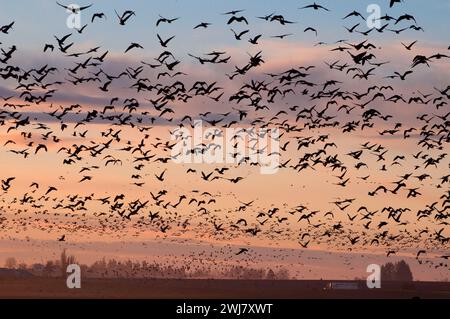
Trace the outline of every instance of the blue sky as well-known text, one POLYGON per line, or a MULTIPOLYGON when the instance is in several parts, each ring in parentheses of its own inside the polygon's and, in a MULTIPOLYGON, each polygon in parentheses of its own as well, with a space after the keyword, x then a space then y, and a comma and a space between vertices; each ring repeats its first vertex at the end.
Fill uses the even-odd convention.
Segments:
MULTIPOLYGON (((355 18, 342 22, 341 18, 354 9, 365 15, 367 5, 373 3, 381 5, 382 12, 396 17, 404 13, 409 13, 418 17, 418 24, 426 29, 427 33, 413 32, 409 33, 412 38, 421 38, 428 41, 450 43, 450 14, 450 0, 440 0, 427 1, 419 0, 405 0, 403 4, 389 9, 387 0, 372 1, 351 0, 329 1, 317 1, 334 12, 329 12, 297 9, 314 1, 283 0, 283 5, 274 1, 237 0, 219 1, 197 0, 187 1, 165 0, 140 1, 136 0, 126 1, 112 0, 110 1, 92 1, 95 6, 83 12, 82 23, 88 23, 93 13, 104 12, 108 17, 106 21, 97 21, 94 26, 88 26, 89 31, 77 38, 86 41, 97 42, 111 49, 120 51, 132 41, 143 42, 146 48, 157 46, 156 32, 166 37, 177 34, 177 38, 173 45, 181 47, 192 46, 193 40, 199 48, 206 46, 236 44, 226 25, 227 17, 219 13, 235 9, 247 9, 243 13, 250 21, 250 36, 262 33, 268 36, 284 33, 296 33, 289 41, 332 41, 349 36, 342 25, 352 26, 361 20, 355 18), (265 15, 273 12, 284 15, 288 19, 299 23, 285 26, 256 19, 256 16, 265 15), (125 27, 119 25, 114 14, 114 8, 119 12, 129 9, 137 12, 137 16, 131 19, 125 27), (164 25, 156 29, 155 24, 159 14, 168 17, 182 17, 179 21, 171 25, 164 25), (214 23, 209 29, 194 32, 191 28, 202 21, 214 23), (311 34, 306 34, 301 31, 308 26, 313 26, 320 32, 317 39, 311 34)), ((22 3, 11 1, 2 3, 0 14, 0 25, 6 24, 13 20, 17 21, 14 32, 14 43, 21 48, 41 48, 45 42, 54 41, 53 36, 70 33, 65 24, 67 13, 52 0, 39 0, 27 2, 26 10, 22 3)), ((246 26, 233 25, 236 30, 244 30, 246 26)), ((79 1, 80 6, 91 2, 79 1)), ((72 2, 61 0, 66 5, 72 2)), ((3 34, 0 41, 6 40, 3 34)))

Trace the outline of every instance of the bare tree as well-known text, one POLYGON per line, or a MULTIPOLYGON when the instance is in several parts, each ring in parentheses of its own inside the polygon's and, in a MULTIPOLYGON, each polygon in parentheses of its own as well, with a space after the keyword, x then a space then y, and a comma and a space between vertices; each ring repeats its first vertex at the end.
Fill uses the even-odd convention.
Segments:
POLYGON ((67 275, 66 270, 67 270, 67 266, 78 263, 77 262, 75 256, 71 255, 67 255, 66 250, 67 249, 64 249, 61 254, 60 262, 61 266, 61 271, 62 277, 65 277, 67 275))
POLYGON ((15 258, 14 257, 10 257, 6 259, 5 263, 5 267, 9 269, 15 269, 17 265, 17 262, 15 258))
POLYGON ((50 277, 52 276, 55 264, 54 262, 50 260, 49 262, 48 260, 43 270, 43 275, 46 277, 50 277))
POLYGON ((63 249, 63 250, 60 257, 61 271, 61 277, 65 277, 66 276, 66 272, 67 266, 68 265, 67 260, 66 249, 63 249))

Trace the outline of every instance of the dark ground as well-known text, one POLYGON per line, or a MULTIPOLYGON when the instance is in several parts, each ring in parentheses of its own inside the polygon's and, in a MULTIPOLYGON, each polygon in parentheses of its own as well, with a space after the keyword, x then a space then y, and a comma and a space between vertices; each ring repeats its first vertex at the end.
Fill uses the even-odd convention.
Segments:
POLYGON ((418 282, 411 286, 407 287, 399 283, 386 283, 379 289, 370 290, 366 288, 346 291, 327 291, 322 289, 328 281, 248 281, 226 280, 169 280, 129 279, 82 279, 81 289, 67 289, 65 279, 32 277, 33 278, 0 278, 0 298, 86 298, 90 299, 109 298, 132 299, 310 299, 344 298, 349 299, 361 298, 365 299, 388 298, 439 298, 450 299, 450 283, 436 283, 418 282))

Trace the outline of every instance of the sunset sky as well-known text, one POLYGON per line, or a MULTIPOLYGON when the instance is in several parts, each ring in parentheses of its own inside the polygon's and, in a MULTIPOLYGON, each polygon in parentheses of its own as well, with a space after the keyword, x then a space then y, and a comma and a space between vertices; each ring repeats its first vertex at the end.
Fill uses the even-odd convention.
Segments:
MULTIPOLYGON (((9 61, 0 65, 1 74, 6 74, 8 65, 21 67, 19 72, 56 67, 41 84, 62 81, 61 86, 35 87, 30 94, 40 95, 53 88, 52 96, 42 103, 28 103, 21 94, 29 89, 20 86, 16 77, 0 79, 0 103, 5 103, 0 111, 0 182, 16 177, 0 194, 0 262, 11 256, 30 263, 57 257, 65 247, 83 262, 92 262, 102 257, 143 260, 175 259, 177 263, 188 262, 202 250, 212 253, 210 263, 292 267, 294 277, 306 279, 362 277, 368 264, 407 259, 419 280, 442 280, 450 278, 448 262, 440 256, 448 255, 450 230, 445 220, 449 183, 442 180, 450 172, 448 126, 443 119, 450 110, 448 103, 436 108, 437 102, 449 102, 442 92, 450 85, 450 59, 446 57, 415 67, 405 81, 388 76, 410 70, 414 56, 450 55, 450 0, 407 0, 389 9, 389 1, 319 1, 331 11, 299 9, 311 2, 286 0, 281 4, 271 1, 98 1, 90 8, 81 12, 81 25, 88 25, 81 34, 66 27, 67 12, 53 1, 39 0, 23 5, 10 1, 1 5, 0 26, 16 21, 8 34, 0 33, 0 47, 6 52, 14 45, 18 48, 9 61), (234 127, 260 129, 262 124, 282 127, 280 163, 286 164, 274 175, 261 175, 259 167, 228 164, 175 164, 170 159, 171 133, 181 124, 190 129, 186 116, 195 119, 222 119, 217 128, 235 121, 234 127), (356 30, 367 31, 366 23, 359 17, 343 18, 354 9, 367 17, 366 6, 379 3, 382 13, 396 18, 406 13, 413 15, 425 32, 409 29, 414 21, 390 22, 388 29, 409 28, 401 33, 372 31, 368 37, 345 30, 360 23, 356 30), (176 98, 166 104, 173 113, 162 114, 149 102, 165 95, 158 89, 178 81, 184 82, 188 92, 197 80, 216 86, 218 92, 193 97, 186 102, 176 98), (326 66, 334 63, 368 71, 372 65, 356 65, 347 52, 329 51, 339 46, 357 45, 365 40, 373 45, 374 63, 388 63, 375 68, 368 80, 353 77, 354 71, 340 71, 326 66), (364 94, 371 86, 393 86, 381 92, 386 98, 397 94, 407 101, 412 97, 430 96, 428 103, 394 103, 378 98, 364 107, 355 105, 368 99, 312 98, 319 91, 339 90, 343 95, 364 94), (293 94, 278 95, 272 103, 261 94, 261 103, 268 109, 254 110, 247 99, 238 103, 228 99, 253 80, 281 90, 292 88, 293 94), (302 158, 322 149, 327 142, 337 145, 328 147, 320 159, 337 155, 348 173, 316 163, 301 171, 292 167, 302 158), (279 75, 291 69, 300 69, 315 86, 291 85, 279 81, 279 75), (300 110, 313 108, 319 123, 338 121, 340 125, 306 128, 305 123, 314 119, 297 118, 300 110), (229 75, 260 51, 263 64, 230 80, 229 75), (204 57, 212 51, 226 52, 222 57, 230 57, 229 63, 201 65, 193 56, 204 57), (175 70, 148 67, 167 49, 173 56, 166 61, 180 61, 175 70), (74 43, 67 54, 84 52, 99 46, 95 53, 71 57, 59 51, 55 36, 61 38, 71 33, 65 44, 74 43), (375 108, 382 116, 391 115, 388 120, 372 119, 373 127, 361 129, 363 112, 375 108), (126 98, 140 102, 127 125, 119 125, 117 119, 107 115, 127 117, 126 98), (401 191, 367 195, 382 184, 391 191, 404 174, 412 174, 401 191), (99 89, 112 77, 139 67, 144 67, 135 80, 128 75, 112 80, 107 93, 99 89), (226 23, 231 16, 222 14, 239 8, 250 23, 226 23), (441 142, 431 149, 418 144, 427 130, 434 130, 432 138, 441 142), (274 13, 282 15, 293 24, 284 25, 256 18, 274 13), (71 72, 79 64, 107 52, 104 62, 71 72), (136 216, 124 219, 124 212, 135 201, 146 203, 136 216), (409 208, 401 216, 402 223, 394 221, 383 208, 409 208), (137 14, 120 26, 114 12, 133 10, 137 14), (149 79, 144 83, 160 87, 148 92, 138 92, 133 86, 140 79, 149 79), (71 75, 98 78, 92 82, 73 85, 71 75), (363 148, 364 143, 375 146, 357 159, 348 155, 363 148), (175 36, 166 49, 159 45, 157 33, 164 39, 175 36), (156 27, 159 16, 180 19, 156 27), (237 31, 251 30, 238 42, 229 28, 237 31), (355 131, 343 133, 343 125, 358 121, 355 131), (103 118, 97 115, 112 103, 116 107, 103 118), (60 119, 53 117, 74 104, 79 104, 60 119), (437 164, 425 167, 425 159, 441 157, 437 164), (80 159, 72 154, 81 145, 95 149, 80 151, 80 159), (249 249, 248 256, 235 256, 241 246, 249 249), (91 23, 92 14, 101 12, 107 16, 91 23), (16 129, 17 122, 28 117, 31 123, 16 129), (84 210, 67 207, 81 201, 85 202, 84 210), (207 29, 192 29, 201 22, 212 23, 207 29), (363 217, 366 211, 375 212, 370 224, 363 217), (256 237, 245 231, 253 227, 262 230, 256 237), (421 248, 427 252, 419 263, 415 256, 421 248), (356 106, 352 111, 337 111, 341 105, 356 106), (418 189, 420 196, 410 197, 406 189, 418 189), (134 42, 144 47, 123 53, 134 42), (138 161, 144 154, 156 156, 147 162, 138 161), (335 202, 350 200, 348 208, 341 208, 335 202), (54 44, 55 51, 43 52, 45 44, 54 44), (111 140, 110 146, 96 155, 92 154, 111 140), (302 147, 297 144, 303 139, 316 141, 302 147), (416 129, 406 140, 403 132, 409 128, 416 129), (247 41, 260 34, 258 46, 247 41), (206 180, 200 175, 212 173, 216 180, 206 180), (93 110, 98 112, 91 121, 85 119, 93 110), (430 211, 429 216, 418 219, 422 210, 430 211), (148 215, 157 212, 159 216, 154 223, 148 215), (62 163, 69 158, 76 159, 71 166, 62 163), (417 40, 411 51, 403 46, 417 40), (34 153, 40 143, 48 149, 34 153), (314 27, 318 33, 303 31, 309 26, 314 27), (156 75, 166 70, 174 77, 156 75), (298 131, 286 130, 286 125, 302 129, 298 131), (123 206, 112 209, 114 202, 122 202, 123 206), (273 38, 283 34, 293 34, 283 39, 273 38), (169 158, 168 162, 155 162, 157 158, 169 158), (241 219, 246 219, 246 227, 236 223, 241 219), (320 119, 320 110, 331 119, 320 119), (399 129, 392 135, 379 132, 399 129), (223 175, 216 172, 223 167, 228 168, 223 175), (349 178, 345 187, 336 184, 349 178), (157 199, 153 198, 162 190, 167 191, 157 199), (177 206, 180 195, 187 198, 177 206), (116 164, 105 164, 110 159, 117 160, 116 164), (360 161, 368 166, 355 168, 360 161), (156 179, 164 171, 164 181, 156 179), (342 231, 332 228, 339 224, 343 227, 342 231), (413 176, 430 175, 422 180, 413 176), (357 237, 357 244, 350 244, 351 239, 357 237), (229 182, 239 176, 243 181, 229 182), (378 155, 386 150, 383 161, 378 155), (310 212, 312 217, 299 219, 310 212), (240 120, 242 110, 248 113, 240 120), (50 185, 57 189, 48 193, 50 185), (91 180, 80 182, 87 175, 91 180), (381 144, 381 152, 374 151, 381 144), (29 153, 25 159, 21 151, 29 153)), ((37 71, 32 71, 33 77, 19 83, 29 84, 36 80, 37 71)))

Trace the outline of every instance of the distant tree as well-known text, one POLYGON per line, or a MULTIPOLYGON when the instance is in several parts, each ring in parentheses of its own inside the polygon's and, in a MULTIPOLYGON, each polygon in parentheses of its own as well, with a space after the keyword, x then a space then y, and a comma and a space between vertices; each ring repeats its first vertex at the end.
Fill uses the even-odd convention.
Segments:
POLYGON ((55 264, 54 262, 50 260, 49 262, 48 260, 43 270, 43 275, 47 277, 51 277, 54 269, 55 264))
POLYGON ((14 257, 10 257, 6 259, 5 263, 5 267, 9 269, 15 269, 17 265, 17 262, 15 258, 14 257))
POLYGON ((409 265, 403 260, 402 260, 394 264, 390 262, 387 263, 381 267, 381 281, 390 281, 413 282, 413 276, 409 265))
POLYGON ((403 260, 402 260, 395 264, 396 272, 396 279, 397 281, 408 282, 412 282, 413 280, 413 276, 410 268, 408 264, 403 260))
POLYGON ((277 279, 282 280, 288 280, 290 278, 288 269, 282 268, 278 270, 276 274, 277 279))
POLYGON ((74 255, 70 255, 68 256, 67 257, 67 264, 69 265, 73 264, 77 264, 78 263, 75 256, 74 255))
POLYGON ((38 275, 42 275, 43 274, 43 270, 45 266, 46 265, 44 265, 40 263, 36 263, 32 264, 30 268, 33 273, 38 275))
POLYGON ((62 278, 67 276, 66 270, 67 272, 67 267, 70 265, 78 263, 77 262, 75 256, 66 254, 66 249, 64 249, 61 254, 60 262, 62 278))
POLYGON ((384 265, 382 265, 381 270, 381 280, 384 281, 392 281, 396 279, 394 279, 395 271, 395 267, 393 263, 389 262, 384 265))
POLYGON ((67 266, 68 265, 67 260, 66 249, 63 249, 63 250, 60 257, 61 269, 61 276, 64 277, 66 276, 66 272, 67 266))
POLYGON ((275 280, 276 278, 276 276, 273 270, 271 269, 269 269, 266 275, 266 279, 269 280, 275 280))
POLYGON ((28 268, 27 264, 25 263, 21 263, 18 265, 18 269, 23 270, 27 270, 28 268))

